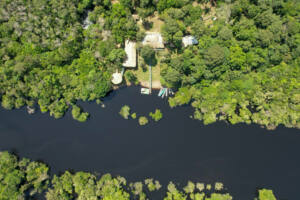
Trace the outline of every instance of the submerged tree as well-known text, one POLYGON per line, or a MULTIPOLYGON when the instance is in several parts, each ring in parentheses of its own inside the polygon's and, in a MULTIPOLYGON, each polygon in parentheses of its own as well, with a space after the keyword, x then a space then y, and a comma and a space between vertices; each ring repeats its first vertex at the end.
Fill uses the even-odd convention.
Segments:
POLYGON ((128 117, 130 114, 130 107, 128 105, 124 105, 121 109, 119 113, 124 119, 128 119, 128 117))
POLYGON ((142 125, 142 126, 147 124, 148 122, 148 121, 147 117, 143 116, 139 117, 139 124, 142 125))
POLYGON ((77 120, 77 121, 84 122, 88 119, 89 115, 89 113, 85 112, 83 112, 81 108, 79 106, 73 105, 72 108, 72 114, 73 118, 77 120))
POLYGON ((163 115, 160 110, 161 109, 156 109, 154 113, 150 112, 149 115, 153 120, 157 122, 158 121, 161 119, 162 119, 163 115))

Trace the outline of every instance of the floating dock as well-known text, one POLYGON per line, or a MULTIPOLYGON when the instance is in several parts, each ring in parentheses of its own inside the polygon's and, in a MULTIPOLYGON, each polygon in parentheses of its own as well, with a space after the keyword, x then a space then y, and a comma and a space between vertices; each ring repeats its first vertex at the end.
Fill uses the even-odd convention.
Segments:
POLYGON ((141 94, 145 94, 148 95, 150 94, 150 89, 148 88, 141 88, 141 94))

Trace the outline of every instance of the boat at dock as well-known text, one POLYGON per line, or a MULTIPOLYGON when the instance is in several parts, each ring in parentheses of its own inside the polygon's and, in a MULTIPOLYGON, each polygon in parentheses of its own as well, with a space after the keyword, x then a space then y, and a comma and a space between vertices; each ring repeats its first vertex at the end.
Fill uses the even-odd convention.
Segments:
POLYGON ((141 94, 145 94, 148 95, 150 94, 150 89, 148 88, 141 88, 141 94))
POLYGON ((158 94, 158 95, 160 98, 163 94, 164 88, 161 88, 158 94))

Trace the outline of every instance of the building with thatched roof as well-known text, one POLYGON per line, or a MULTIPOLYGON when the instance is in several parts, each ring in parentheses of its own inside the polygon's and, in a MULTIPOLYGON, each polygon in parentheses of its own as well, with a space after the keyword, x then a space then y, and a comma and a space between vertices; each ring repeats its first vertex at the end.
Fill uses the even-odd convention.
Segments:
POLYGON ((136 67, 137 63, 137 58, 136 47, 136 43, 128 40, 127 40, 125 42, 125 50, 127 58, 126 59, 124 63, 123 64, 124 67, 128 67, 132 68, 136 67))
POLYGON ((143 45, 148 45, 155 49, 163 49, 164 47, 163 39, 160 33, 158 32, 146 32, 146 35, 143 41, 142 42, 143 45))
POLYGON ((190 36, 186 36, 182 38, 182 42, 185 48, 186 47, 190 45, 194 45, 199 43, 198 42, 197 39, 193 36, 189 35, 190 36))
POLYGON ((112 80, 111 80, 113 84, 117 85, 121 83, 122 83, 123 77, 122 73, 119 73, 117 70, 116 72, 112 74, 112 80))

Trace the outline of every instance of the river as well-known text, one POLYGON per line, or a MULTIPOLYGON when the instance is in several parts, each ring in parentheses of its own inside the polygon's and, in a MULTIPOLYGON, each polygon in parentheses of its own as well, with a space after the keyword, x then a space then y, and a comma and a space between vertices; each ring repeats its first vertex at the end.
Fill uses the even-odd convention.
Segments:
POLYGON ((109 94, 104 100, 105 109, 93 102, 79 102, 82 107, 91 114, 91 119, 83 124, 72 119, 70 111, 62 119, 56 120, 47 114, 37 113, 33 115, 27 114, 26 109, 7 111, 0 107, 0 150, 6 150, 17 153, 20 157, 25 157, 35 160, 41 160, 51 166, 51 173, 59 173, 69 169, 77 171, 88 171, 99 174, 108 173, 124 176, 130 181, 138 181, 148 177, 156 178, 165 186, 170 180, 182 186, 189 180, 207 183, 222 182, 233 197, 239 200, 252 200, 255 196, 258 188, 266 187, 274 190, 276 196, 281 200, 299 199, 298 189, 300 177, 300 131, 296 129, 291 129, 279 127, 274 131, 269 131, 256 125, 248 125, 244 124, 232 125, 220 122, 204 126, 201 121, 190 119, 193 110, 189 105, 172 109, 168 106, 167 100, 159 98, 155 95, 149 96, 143 96, 139 94, 139 87, 130 87, 120 89, 109 94), (159 123, 151 122, 145 126, 139 126, 137 120, 124 120, 118 113, 121 107, 127 103, 133 111, 141 115, 146 115, 157 108, 161 109, 164 116, 159 123))

